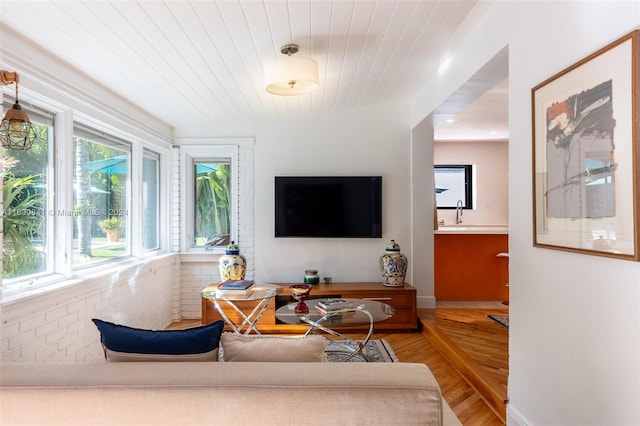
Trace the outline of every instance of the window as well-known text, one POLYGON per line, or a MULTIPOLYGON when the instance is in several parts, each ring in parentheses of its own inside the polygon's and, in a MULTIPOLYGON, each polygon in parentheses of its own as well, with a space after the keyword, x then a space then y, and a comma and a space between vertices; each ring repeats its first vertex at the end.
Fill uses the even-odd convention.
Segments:
MULTIPOLYGON (((0 168, 3 187, 3 279, 9 279, 32 276, 50 271, 53 264, 53 215, 47 214, 53 210, 52 191, 47 191, 52 185, 52 178, 49 168, 51 154, 54 147, 54 114, 32 106, 22 105, 36 129, 37 137, 31 149, 23 151, 17 150, 3 149, 4 166, 0 168)), ((11 108, 14 101, 6 96, 2 107, 5 111, 11 108)))
POLYGON ((193 247, 198 247, 228 245, 230 241, 231 225, 231 200, 230 158, 223 158, 206 161, 193 161, 193 174, 195 178, 194 187, 194 227, 193 232, 194 238, 193 247))
POLYGON ((160 220, 160 209, 159 196, 160 190, 159 159, 159 155, 145 150, 143 157, 142 201, 142 247, 144 251, 154 250, 159 248, 160 220))
POLYGON ((77 124, 74 128, 73 148, 73 168, 74 172, 73 189, 73 208, 70 213, 73 217, 74 228, 73 235, 73 264, 74 268, 131 254, 128 232, 129 218, 129 195, 130 145, 123 141, 77 124))
POLYGON ((434 165, 434 176, 437 208, 442 209, 455 209, 461 200, 463 209, 473 209, 473 165, 434 165))
MULTIPOLYGON (((168 142, 137 127, 135 137, 121 129, 131 128, 126 121, 116 118, 104 123, 43 97, 33 96, 20 102, 36 129, 38 136, 30 150, 22 151, 3 149, 0 162, 3 196, 3 257, 2 296, 11 298, 65 279, 94 272, 90 268, 106 268, 108 263, 151 254, 166 247, 169 225, 164 223, 167 217, 169 186, 163 167, 167 167, 171 147, 168 142)), ((3 92, 3 109, 11 108, 14 102, 12 97, 3 92)))
POLYGON ((205 147, 195 146, 182 147, 182 174, 185 184, 183 191, 184 195, 184 218, 183 246, 185 251, 198 250, 221 250, 233 240, 237 241, 237 184, 238 180, 237 171, 237 146, 218 146, 214 145, 205 147))

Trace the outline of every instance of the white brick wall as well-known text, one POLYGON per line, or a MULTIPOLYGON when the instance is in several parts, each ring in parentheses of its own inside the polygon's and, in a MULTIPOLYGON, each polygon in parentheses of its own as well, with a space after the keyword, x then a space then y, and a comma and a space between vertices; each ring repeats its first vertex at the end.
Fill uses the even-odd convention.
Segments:
POLYGON ((239 148, 239 173, 238 224, 239 226, 238 243, 241 249, 241 253, 246 257, 247 263, 247 277, 251 278, 255 277, 255 243, 254 190, 255 186, 254 155, 254 144, 242 144, 239 148))
POLYGON ((1 362, 102 362, 103 355, 99 340, 99 334, 91 319, 96 318, 142 328, 161 329, 177 319, 175 296, 179 294, 179 254, 163 257, 70 285, 63 288, 2 305, 1 362))
POLYGON ((171 212, 170 216, 171 248, 172 252, 180 252, 180 242, 181 222, 180 224, 181 212, 180 203, 181 197, 180 188, 181 190, 180 177, 180 149, 176 147, 172 149, 171 178, 171 212))
POLYGON ((182 255, 181 298, 181 310, 183 318, 201 318, 201 290, 213 282, 218 282, 220 278, 217 262, 200 262, 202 261, 190 262, 187 255, 182 255))

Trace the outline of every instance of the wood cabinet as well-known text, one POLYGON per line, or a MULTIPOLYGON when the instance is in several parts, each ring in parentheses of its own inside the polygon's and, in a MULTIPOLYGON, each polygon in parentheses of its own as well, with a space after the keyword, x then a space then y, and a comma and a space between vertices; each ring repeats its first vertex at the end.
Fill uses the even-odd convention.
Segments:
MULTIPOLYGON (((336 297, 366 299, 375 300, 393 306, 396 310, 396 314, 388 320, 375 324, 375 331, 401 331, 416 330, 418 326, 417 313, 417 293, 415 288, 407 284, 402 287, 385 287, 382 283, 364 282, 343 282, 345 283, 315 284, 311 292, 311 298, 326 297, 336 297)), ((277 295, 270 303, 264 314, 257 323, 258 329, 263 333, 302 333, 308 327, 302 326, 279 324, 275 316, 275 310, 282 305, 295 302, 291 296, 289 284, 280 284, 281 288, 277 295)), ((215 307, 213 301, 202 297, 202 324, 210 323, 221 318, 215 307)), ((245 313, 250 312, 258 302, 239 302, 238 305, 245 313)), ((233 309, 222 306, 226 315, 233 319, 239 316, 233 309)), ((351 327, 342 331, 359 331, 361 328, 351 327)))
POLYGON ((498 253, 508 253, 508 235, 504 234, 435 234, 434 239, 434 262, 435 296, 437 300, 450 301, 507 301, 509 296, 507 284, 509 280, 508 265, 509 259, 505 257, 497 257, 498 253))

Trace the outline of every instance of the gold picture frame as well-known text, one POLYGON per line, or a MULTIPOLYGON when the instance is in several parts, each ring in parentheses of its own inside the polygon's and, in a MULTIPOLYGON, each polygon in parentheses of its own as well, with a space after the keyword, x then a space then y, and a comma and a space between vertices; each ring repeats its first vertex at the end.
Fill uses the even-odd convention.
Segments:
POLYGON ((640 83, 640 49, 639 44, 640 30, 635 30, 532 88, 533 164, 533 246, 635 261, 640 261, 639 244, 639 198, 640 178, 638 155, 640 83))

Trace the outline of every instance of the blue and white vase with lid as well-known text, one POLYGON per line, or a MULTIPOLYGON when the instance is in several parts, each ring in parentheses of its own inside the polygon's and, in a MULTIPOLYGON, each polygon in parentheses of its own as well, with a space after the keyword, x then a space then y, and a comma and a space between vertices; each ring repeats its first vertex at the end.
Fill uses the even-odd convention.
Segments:
POLYGON ((400 246, 392 239, 385 249, 385 253, 379 258, 379 264, 383 279, 383 285, 391 287, 399 287, 404 286, 405 279, 408 263, 407 257, 400 252, 400 246))
POLYGON ((239 254, 239 246, 232 240, 225 250, 225 255, 221 256, 219 260, 219 268, 221 281, 232 280, 244 280, 246 273, 246 258, 242 255, 239 254))

